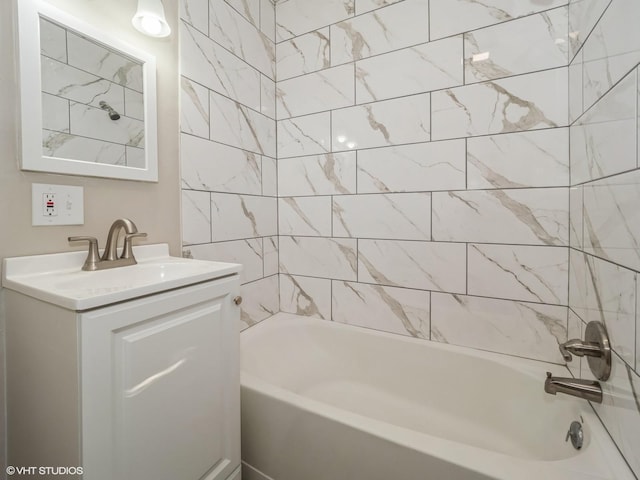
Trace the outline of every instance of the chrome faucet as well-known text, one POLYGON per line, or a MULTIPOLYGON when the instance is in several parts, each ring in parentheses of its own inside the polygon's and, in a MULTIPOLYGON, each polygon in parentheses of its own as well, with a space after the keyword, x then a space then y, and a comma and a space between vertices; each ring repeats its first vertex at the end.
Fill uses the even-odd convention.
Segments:
MULTIPOLYGON (((586 356, 591 371, 598 380, 605 381, 609 378, 611 370, 611 351, 609 339, 605 326, 600 321, 592 321, 587 324, 585 331, 585 340, 573 339, 559 345, 559 349, 565 361, 570 362, 573 354, 580 357, 586 356)), ((554 395, 558 392, 567 394, 601 404, 603 400, 603 391, 599 381, 570 378, 554 377, 548 371, 544 386, 544 391, 554 395)))
POLYGON ((572 354, 581 357, 585 356, 590 369, 593 374, 598 380, 605 381, 609 378, 611 371, 611 347, 607 331, 605 326, 602 322, 596 321, 592 321, 587 324, 585 331, 585 337, 584 341, 579 339, 571 339, 564 343, 559 345, 559 350, 566 362, 572 361, 572 354))
POLYGON ((602 387, 598 381, 571 378, 569 377, 553 377, 551 372, 546 372, 547 377, 545 381, 544 388, 545 392, 554 395, 558 392, 570 395, 598 403, 602 403, 603 397, 602 387))
POLYGON ((132 251, 131 239, 135 237, 146 237, 146 233, 138 233, 137 226, 130 220, 125 218, 114 220, 109 230, 105 250, 101 259, 103 261, 108 261, 131 260, 132 262, 126 264, 136 264, 132 251), (123 229, 125 233, 124 244, 121 256, 118 259, 117 252, 117 242, 119 235, 123 229))
POLYGON ((88 256, 81 270, 89 271, 93 271, 124 266, 133 265, 137 263, 134 257, 132 247, 132 239, 138 237, 146 237, 147 233, 139 233, 135 224, 129 219, 123 218, 115 220, 110 228, 108 233, 106 247, 101 258, 99 255, 98 243, 96 237, 81 236, 68 238, 69 242, 82 241, 89 241, 89 247, 88 256), (118 257, 117 247, 119 235, 123 230, 125 234, 123 248, 120 256, 118 257))
POLYGON ((580 357, 584 356, 601 357, 602 353, 601 347, 597 343, 585 342, 579 339, 572 339, 559 345, 559 349, 565 361, 568 362, 572 361, 572 354, 580 357))

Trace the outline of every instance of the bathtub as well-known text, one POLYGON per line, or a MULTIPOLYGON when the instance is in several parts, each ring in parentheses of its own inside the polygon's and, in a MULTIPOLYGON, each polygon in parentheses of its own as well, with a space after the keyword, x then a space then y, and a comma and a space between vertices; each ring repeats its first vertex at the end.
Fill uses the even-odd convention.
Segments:
POLYGON ((434 480, 536 479, 624 480, 635 479, 587 401, 561 395, 553 396, 543 392, 545 371, 568 377, 566 367, 409 338, 327 321, 280 313, 241 333, 242 440, 243 480, 434 480), (564 439, 571 421, 582 421, 586 439, 582 450, 576 450, 564 439))

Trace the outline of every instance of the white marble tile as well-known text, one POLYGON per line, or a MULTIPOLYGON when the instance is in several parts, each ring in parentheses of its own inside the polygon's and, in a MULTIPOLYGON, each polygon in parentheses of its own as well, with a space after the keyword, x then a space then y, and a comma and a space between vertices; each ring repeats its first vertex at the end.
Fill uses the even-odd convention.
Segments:
POLYGON ((279 271, 278 246, 278 236, 272 236, 270 237, 264 237, 263 240, 264 276, 276 275, 279 271))
POLYGON ((625 75, 640 62, 640 31, 637 27, 637 20, 640 16, 640 3, 634 0, 614 0, 609 6, 583 46, 584 52, 584 102, 586 110, 625 75))
POLYGON ((285 80, 292 77, 312 72, 330 67, 330 48, 329 27, 323 28, 281 43, 276 45, 276 63, 277 77, 278 81, 285 80))
POLYGON ((640 171, 637 170, 584 185, 584 249, 588 252, 603 258, 636 270, 640 270, 640 217, 638 207, 638 198, 640 198, 640 171))
POLYGON ((143 84, 142 65, 128 57, 124 56, 93 41, 84 38, 71 32, 67 32, 67 48, 69 65, 140 92, 143 92, 143 84))
POLYGON ((324 238, 279 236, 280 274, 284 273, 347 280, 356 280, 357 264, 357 241, 353 239, 338 239, 324 238))
POLYGON ((333 197, 333 236, 340 237, 397 239, 410 240, 431 240, 431 235, 430 231, 431 193, 396 193, 390 194, 346 195, 333 197))
POLYGON ((278 199, 279 235, 312 236, 319 236, 328 237, 332 236, 331 213, 331 197, 327 196, 319 196, 317 197, 287 197, 278 199))
POLYGON ((262 239, 258 238, 247 239, 206 244, 204 245, 193 245, 189 247, 192 254, 193 258, 202 260, 222 262, 238 263, 243 265, 243 269, 240 273, 240 279, 241 283, 245 283, 257 280, 263 277, 263 250, 262 239))
POLYGON ((224 2, 220 2, 219 0, 210 0, 210 9, 215 10, 219 8, 218 4, 225 3, 233 8, 239 14, 254 26, 259 26, 260 20, 260 14, 261 2, 254 0, 224 0, 224 2))
POLYGON ((354 68, 351 64, 328 69, 278 82, 276 90, 276 110, 278 120, 282 119, 324 111, 352 105, 355 103, 354 82, 354 68))
POLYGON ((275 121, 245 106, 215 92, 210 92, 210 103, 211 119, 210 138, 215 141, 272 157, 276 157, 276 126, 275 121))
POLYGON ((146 168, 146 158, 144 149, 133 147, 127 146, 125 147, 126 159, 125 164, 130 167, 137 168, 146 168))
POLYGON ((463 49, 462 36, 457 36, 408 48, 369 58, 356 62, 356 103, 361 103, 431 91, 456 86, 463 84, 463 69, 461 61, 463 49))
POLYGON ((126 149, 124 145, 117 144, 69 134, 47 130, 43 130, 43 155, 53 157, 115 165, 126 165, 126 149))
POLYGON ((270 157, 262 156, 262 195, 267 196, 277 196, 277 160, 270 157))
POLYGON ((355 12, 354 4, 356 0, 324 0, 321 2, 317 2, 305 0, 285 0, 276 3, 276 41, 280 42, 340 21, 353 16, 355 12))
POLYGON ((42 96, 42 129, 69 133, 70 129, 69 122, 69 111, 70 109, 68 100, 54 95, 43 93, 42 96))
POLYGON ((182 190, 182 236, 184 245, 204 243, 211 243, 211 225, 210 194, 207 192, 203 192, 186 190, 182 190))
POLYGON ((253 325, 273 315, 279 311, 279 288, 278 275, 273 275, 266 278, 242 285, 240 291, 243 298, 241 309, 240 328, 245 328, 253 325))
POLYGON ((568 305, 568 249, 564 247, 497 245, 468 244, 468 294, 489 297, 562 305, 568 305))
POLYGON ((558 350, 558 344, 567 340, 567 307, 558 306, 438 293, 432 293, 431 302, 431 316, 432 340, 550 362, 563 363, 563 359, 558 350))
POLYGON ((570 222, 569 227, 569 232, 570 240, 569 245, 574 248, 583 249, 583 186, 570 187, 569 198, 570 203, 569 210, 569 218, 570 222))
POLYGON ((417 95, 367 104, 332 111, 332 139, 333 151, 384 146, 429 141, 430 137, 430 99, 429 94, 417 95))
POLYGON ((570 38, 571 56, 574 56, 591 32, 606 8, 611 2, 611 0, 571 0, 569 3, 569 30, 570 38))
POLYGON ((195 27, 206 35, 208 34, 209 18, 209 0, 179 0, 180 18, 195 27))
POLYGON ((603 404, 592 403, 600 418, 636 476, 640 476, 640 455, 637 447, 640 443, 640 376, 631 370, 615 353, 612 357, 612 371, 609 381, 602 382, 603 394, 603 404))
POLYGON ((636 109, 637 87, 637 76, 634 70, 603 97, 576 122, 571 128, 571 179, 573 184, 585 182, 636 168, 636 142, 637 122, 636 109))
POLYGON ((491 25, 534 13, 566 5, 568 0, 520 0, 516 1, 510 0, 430 0, 430 18, 431 40, 491 25))
POLYGON ((489 188, 509 188, 563 186, 569 186, 569 128, 556 128, 534 131, 476 137, 467 139, 467 185, 468 189, 489 188))
POLYGON ((45 19, 40 17, 39 21, 40 29, 40 42, 41 54, 58 61, 65 63, 67 62, 67 54, 66 31, 64 28, 45 19))
POLYGON ((181 131, 204 138, 209 138, 210 129, 209 92, 206 88, 194 82, 183 76, 181 78, 180 115, 181 113, 180 126, 181 131))
POLYGON ((41 57, 41 79, 42 91, 54 95, 77 102, 98 107, 100 101, 104 101, 121 114, 124 113, 124 88, 114 83, 65 64, 46 57, 41 57))
POLYGON ((260 0, 260 29, 267 37, 271 42, 275 42, 275 7, 274 3, 270 0, 260 0))
POLYGON ((327 112, 279 121, 277 123, 277 145, 278 159, 306 155, 322 154, 330 151, 331 147, 331 114, 327 112))
POLYGON ((575 249, 569 249, 569 306, 585 323, 588 316, 586 307, 587 303, 586 278, 587 266, 587 255, 582 252, 575 249))
POLYGON ((584 112, 583 107, 583 52, 581 49, 580 51, 571 62, 568 70, 569 88, 569 122, 572 123, 576 121, 582 114, 584 112))
POLYGON ((388 240, 369 240, 359 239, 358 244, 358 281, 383 285, 461 293, 466 292, 466 245, 459 243, 444 243, 388 240))
POLYGON ((275 198, 219 193, 211 193, 212 241, 218 241, 277 235, 277 204, 275 198))
POLYGON ((466 33, 464 37, 465 45, 465 83, 496 79, 514 75, 564 66, 568 65, 568 7, 563 7, 466 33))
POLYGON ((439 241, 456 241, 566 246, 568 242, 568 188, 549 188, 543 189, 490 190, 486 191, 448 192, 433 192, 432 197, 433 212, 432 225, 433 239, 439 241))
POLYGON ((337 23, 330 27, 331 41, 331 63, 335 65, 365 58, 394 50, 428 42, 429 38, 428 20, 429 16, 428 0, 406 0, 382 9, 337 23))
POLYGON ((275 45, 259 28, 259 3, 255 0, 241 0, 234 3, 241 4, 236 7, 243 10, 237 10, 229 5, 226 1, 210 0, 209 17, 209 37, 222 46, 270 78, 275 78, 275 45), (249 8, 242 8, 250 5, 256 7, 255 12, 251 12, 249 8), (249 20, 237 12, 240 11, 248 16, 249 20))
POLYGON ((635 360, 636 286, 636 273, 592 256, 578 253, 572 255, 571 261, 572 277, 571 305, 574 310, 585 322, 600 321, 607 327, 612 347, 626 362, 633 365, 635 360))
POLYGON ((331 280, 327 279, 287 275, 280 275, 280 310, 284 312, 329 320, 331 320, 331 280))
MULTIPOLYGON (((568 320, 567 339, 583 339, 584 337, 582 332, 583 322, 571 309, 569 309, 568 316, 568 320)), ((577 357, 574 357, 573 361, 567 363, 567 367, 575 378, 582 378, 581 373, 581 359, 577 357)))
POLYGON ((377 193, 465 189, 465 139, 455 140, 412 144, 363 150, 358 152, 358 193, 377 193))
POLYGON ((121 115, 120 119, 113 121, 104 110, 83 104, 70 102, 70 133, 81 136, 119 144, 144 148, 145 141, 144 132, 144 123, 138 120, 121 115))
POLYGON ((144 121, 144 98, 142 93, 132 90, 128 88, 124 88, 124 97, 125 101, 124 114, 129 117, 144 121))
POLYGON ((191 80, 256 110, 260 110, 260 73, 249 65, 191 26, 182 22, 180 28, 180 73, 191 80))
POLYGON ((359 15, 389 5, 396 3, 402 0, 358 0, 356 3, 356 15, 359 15))
POLYGON ((257 154, 185 134, 181 134, 181 168, 183 188, 211 191, 261 195, 261 169, 260 158, 257 154))
POLYGON ((332 302, 333 320, 339 322, 418 338, 429 339, 430 331, 429 300, 430 293, 425 291, 348 282, 334 280, 332 286, 332 302))
POLYGON ((637 372, 640 372, 640 279, 636 274, 636 349, 635 368, 637 372))
POLYGON ((560 68, 546 71, 460 87, 432 93, 432 139, 441 139, 529 130, 561 126, 567 125, 568 117, 567 94, 568 87, 567 68, 560 68))
POLYGON ((283 158, 278 160, 278 195, 283 196, 320 195, 334 195, 356 193, 356 152, 343 152, 334 154, 316 155, 303 157, 283 158))
POLYGON ((275 119, 276 117, 276 83, 268 77, 261 75, 261 99, 260 112, 270 118, 275 119))

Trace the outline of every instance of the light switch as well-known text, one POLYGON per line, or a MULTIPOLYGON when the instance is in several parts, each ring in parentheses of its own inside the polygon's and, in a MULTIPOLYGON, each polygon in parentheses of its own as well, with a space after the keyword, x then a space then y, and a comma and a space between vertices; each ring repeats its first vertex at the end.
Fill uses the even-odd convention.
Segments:
POLYGON ((83 187, 61 185, 35 184, 32 184, 32 225, 36 226, 59 225, 80 225, 84 224, 83 192, 83 187))

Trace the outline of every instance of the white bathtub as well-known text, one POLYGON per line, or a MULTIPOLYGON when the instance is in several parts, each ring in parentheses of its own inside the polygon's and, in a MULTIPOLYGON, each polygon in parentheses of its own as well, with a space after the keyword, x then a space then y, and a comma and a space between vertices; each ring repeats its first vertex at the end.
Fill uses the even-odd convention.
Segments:
POLYGON ((570 374, 565 367, 393 335, 331 322, 284 314, 279 314, 241 333, 242 435, 242 454, 245 465, 244 479, 305 480, 474 480, 486 479, 585 480, 603 479, 616 480, 635 479, 587 402, 563 395, 551 396, 543 391, 546 370, 565 377, 570 374), (564 438, 572 420, 582 420, 586 442, 581 450, 576 450, 564 438))

